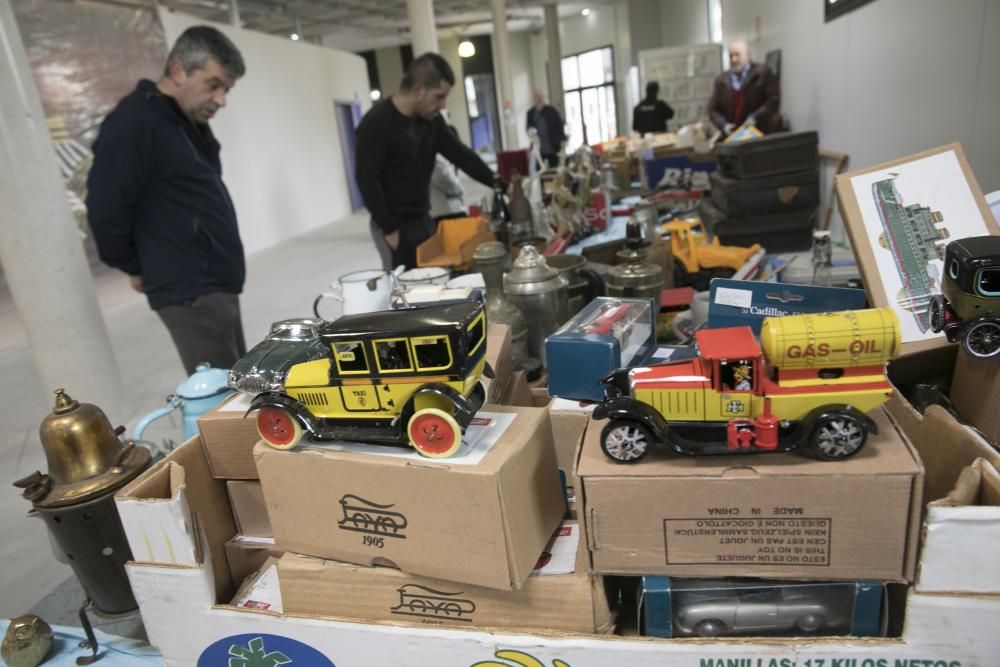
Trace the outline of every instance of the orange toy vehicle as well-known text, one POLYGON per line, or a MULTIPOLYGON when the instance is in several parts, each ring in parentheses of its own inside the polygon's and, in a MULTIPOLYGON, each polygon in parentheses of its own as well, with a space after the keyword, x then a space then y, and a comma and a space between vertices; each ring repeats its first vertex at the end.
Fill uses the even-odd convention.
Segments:
POLYGON ((696 334, 699 357, 642 368, 619 369, 602 378, 606 397, 594 410, 594 419, 610 419, 601 434, 602 449, 609 458, 625 464, 643 459, 654 442, 666 442, 677 452, 691 455, 787 451, 800 448, 818 459, 840 459, 854 455, 864 447, 868 433, 877 432, 875 422, 865 413, 888 401, 892 388, 885 374, 885 363, 898 352, 900 338, 898 318, 890 308, 766 318, 758 344, 749 327, 699 330, 696 334))
POLYGON ((736 246, 722 246, 717 237, 708 243, 701 220, 695 219, 676 219, 661 225, 660 230, 670 232, 671 251, 674 257, 674 286, 691 285, 698 289, 706 289, 711 279, 716 277, 725 278, 730 277, 762 248, 758 243, 748 248, 736 246))

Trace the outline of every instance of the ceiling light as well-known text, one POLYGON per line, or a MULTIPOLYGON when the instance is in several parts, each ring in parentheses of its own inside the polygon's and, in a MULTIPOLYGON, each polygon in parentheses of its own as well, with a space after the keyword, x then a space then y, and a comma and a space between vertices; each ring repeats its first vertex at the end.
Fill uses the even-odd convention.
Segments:
POLYGON ((463 58, 468 58, 474 56, 476 52, 475 45, 470 40, 466 39, 459 43, 458 48, 458 55, 463 58))
POLYGON ((292 33, 290 36, 291 40, 295 41, 299 41, 301 36, 297 33, 292 33))
POLYGON ((586 16, 590 16, 591 12, 590 8, 585 8, 581 11, 581 15, 586 17, 586 16))
POLYGON ((377 101, 381 98, 381 94, 380 90, 376 89, 374 89, 370 91, 370 97, 372 101, 377 101))

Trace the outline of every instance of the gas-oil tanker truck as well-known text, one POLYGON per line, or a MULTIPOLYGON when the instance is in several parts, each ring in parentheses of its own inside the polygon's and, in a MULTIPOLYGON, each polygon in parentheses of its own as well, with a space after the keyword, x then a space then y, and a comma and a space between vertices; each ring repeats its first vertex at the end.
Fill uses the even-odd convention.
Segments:
POLYGON ((759 344, 748 326, 697 331, 698 357, 650 366, 616 370, 601 379, 606 396, 594 411, 594 419, 609 419, 601 434, 602 449, 611 460, 628 464, 643 459, 653 443, 664 442, 677 452, 689 455, 788 451, 798 449, 816 458, 833 460, 851 457, 863 448, 869 433, 878 433, 875 423, 866 413, 887 402, 893 390, 886 376, 886 362, 897 355, 901 341, 897 316, 889 308, 765 318, 759 344))

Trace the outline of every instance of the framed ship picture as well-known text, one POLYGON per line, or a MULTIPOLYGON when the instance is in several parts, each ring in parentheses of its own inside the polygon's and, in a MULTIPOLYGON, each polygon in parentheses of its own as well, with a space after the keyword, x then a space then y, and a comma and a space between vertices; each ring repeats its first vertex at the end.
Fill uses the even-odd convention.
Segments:
POLYGON ((951 240, 1000 232, 959 144, 953 143, 876 166, 836 176, 836 195, 870 303, 874 307, 892 307, 899 317, 902 336, 902 355, 947 344, 944 334, 931 332, 929 321, 929 304, 932 296, 940 292, 945 247, 951 240))

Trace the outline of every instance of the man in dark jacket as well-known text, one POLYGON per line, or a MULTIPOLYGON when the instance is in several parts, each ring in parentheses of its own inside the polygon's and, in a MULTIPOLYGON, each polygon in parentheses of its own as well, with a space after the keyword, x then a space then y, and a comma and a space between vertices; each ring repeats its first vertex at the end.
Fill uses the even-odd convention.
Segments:
POLYGON ((229 368, 246 352, 238 298, 245 280, 245 260, 234 207, 221 177, 220 146, 207 123, 225 103, 227 94, 246 71, 242 56, 230 40, 213 27, 191 27, 180 36, 169 55, 162 77, 155 83, 145 79, 105 118, 93 148, 94 161, 89 175, 87 205, 90 223, 101 261, 128 274, 133 289, 145 293, 150 305, 167 327, 189 375, 203 361, 220 368, 229 368))
POLYGON ((668 104, 658 99, 659 85, 655 80, 646 85, 646 98, 634 108, 632 130, 642 135, 649 133, 662 133, 667 131, 667 121, 674 117, 674 112, 668 104))
POLYGON ((384 268, 389 269, 401 265, 413 268, 416 264, 416 247, 436 232, 436 224, 430 216, 430 183, 438 153, 459 169, 484 185, 492 185, 494 174, 486 164, 451 132, 439 112, 445 108, 447 97, 456 80, 449 64, 437 53, 425 53, 412 62, 401 82, 399 91, 386 100, 377 103, 366 113, 357 129, 356 158, 356 178, 364 203, 371 215, 370 230, 384 268))
POLYGON ((527 111, 526 125, 529 133, 534 129, 539 140, 541 154, 550 168, 558 165, 558 156, 566 139, 564 120, 558 110, 554 107, 545 103, 544 93, 536 87, 533 92, 534 106, 527 111))
POLYGON ((715 80, 708 108, 712 122, 727 135, 744 123, 754 125, 765 134, 780 129, 779 107, 780 103, 780 87, 776 76, 766 64, 752 63, 747 44, 744 40, 734 40, 729 47, 730 70, 719 75, 715 80))

